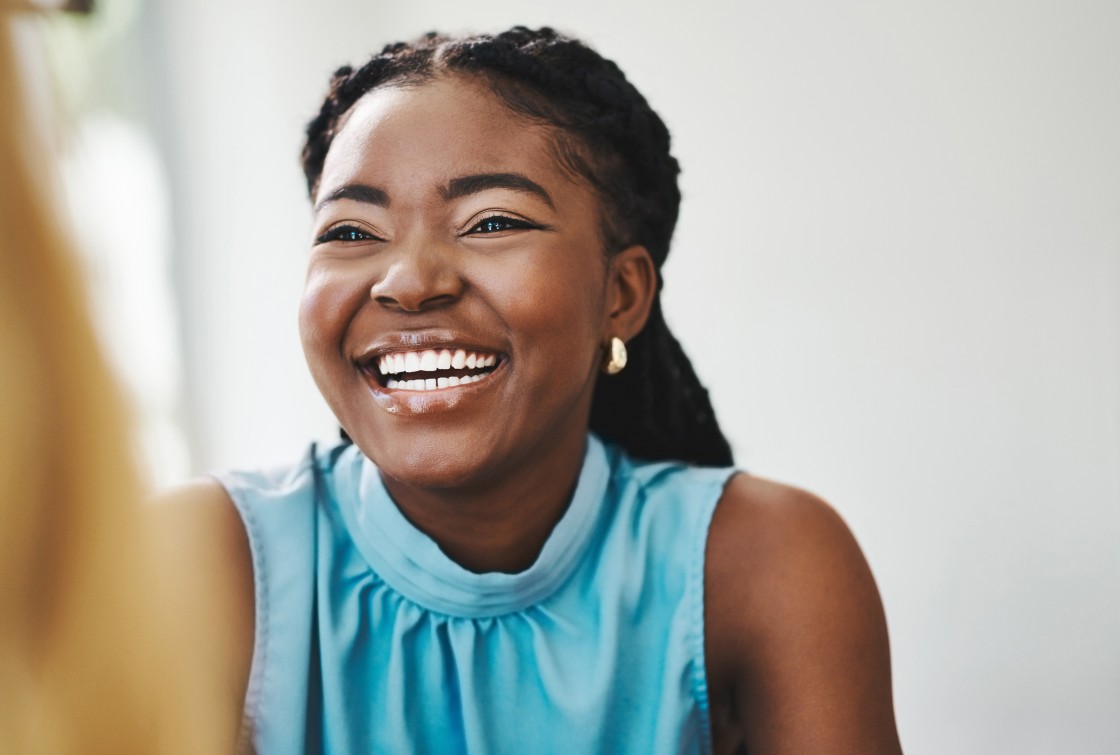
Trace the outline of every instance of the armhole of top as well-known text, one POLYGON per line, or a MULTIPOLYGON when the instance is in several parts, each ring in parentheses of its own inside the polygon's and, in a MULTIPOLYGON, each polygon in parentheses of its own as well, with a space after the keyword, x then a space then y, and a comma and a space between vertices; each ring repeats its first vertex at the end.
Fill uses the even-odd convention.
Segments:
POLYGON ((243 708, 240 728, 235 752, 241 755, 255 753, 252 741, 253 721, 257 719, 258 710, 262 687, 267 647, 269 621, 267 579, 268 562, 255 512, 247 499, 246 488, 236 483, 236 478, 219 473, 209 475, 218 482, 230 497, 245 529, 249 545, 253 575, 254 613, 254 635, 250 670, 243 708))
POLYGON ((697 512, 690 545, 688 582, 689 610, 691 621, 690 642, 693 661, 691 690, 700 713, 704 752, 710 754, 713 750, 711 723, 711 710, 706 658, 705 621, 705 600, 706 596, 705 569, 708 542, 714 513, 730 480, 741 471, 734 468, 702 470, 711 477, 705 488, 705 493, 697 512))
MULTIPOLYGON (((232 501, 245 529, 250 548, 254 590, 254 637, 249 677, 244 701, 241 724, 235 751, 239 755, 253 755, 256 751, 254 744, 254 725, 260 718, 260 707, 265 693, 270 647, 272 619, 272 607, 269 586, 272 573, 266 534, 258 516, 257 505, 265 502, 256 499, 254 486, 236 473, 211 473, 211 477, 221 485, 232 501)), ((291 469, 287 480, 297 479, 301 474, 310 473, 313 477, 313 495, 316 502, 320 500, 322 480, 318 462, 316 443, 312 443, 307 455, 291 469)))

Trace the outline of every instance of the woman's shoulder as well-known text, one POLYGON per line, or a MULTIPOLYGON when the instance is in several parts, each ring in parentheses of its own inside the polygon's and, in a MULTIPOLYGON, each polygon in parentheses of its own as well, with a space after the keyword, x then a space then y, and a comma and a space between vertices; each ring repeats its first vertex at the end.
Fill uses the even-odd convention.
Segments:
POLYGON ((252 559, 246 531, 229 495, 218 481, 207 477, 161 492, 148 508, 156 548, 161 564, 160 576, 177 637, 206 648, 211 672, 201 681, 207 688, 199 692, 221 700, 230 717, 231 738, 239 725, 252 660, 255 607, 252 559))
POLYGON ((714 514, 709 541, 709 561, 717 573, 723 567, 734 569, 745 567, 744 559, 750 559, 750 565, 764 572, 781 564, 783 571, 793 566, 814 570, 821 565, 837 566, 837 559, 849 566, 863 565, 862 555, 850 530, 834 508, 817 496, 797 487, 741 472, 729 477, 714 514))
POLYGON ((734 666, 757 651, 759 638, 776 641, 789 637, 787 630, 809 624, 815 615, 829 614, 830 623, 851 618, 849 609, 858 604, 862 615, 869 604, 878 606, 879 601, 872 577, 860 549, 847 525, 829 504, 806 490, 741 472, 730 478, 713 513, 708 536, 705 575, 709 622, 734 666), (717 633, 727 629, 727 642, 717 633))
POLYGON ((296 461, 272 466, 233 469, 214 472, 210 475, 226 492, 239 508, 249 498, 273 500, 299 496, 304 493, 313 492, 319 481, 330 478, 341 468, 347 468, 363 458, 352 443, 340 443, 326 447, 312 442, 296 461))
POLYGON ((691 505, 709 496, 713 505, 719 498, 729 479, 737 470, 732 467, 702 466, 675 459, 649 460, 632 456, 622 447, 608 442, 604 444, 612 476, 620 491, 630 490, 641 490, 645 495, 674 501, 679 504, 691 505))
POLYGON ((182 560, 196 576, 199 570, 221 570, 238 569, 251 564, 248 540, 244 526, 228 490, 215 478, 200 478, 162 491, 156 496, 149 509, 165 559, 173 561, 182 560))
POLYGON ((897 752, 890 687, 890 662, 885 620, 879 595, 866 560, 847 525, 830 505, 806 491, 751 475, 737 474, 729 480, 714 514, 710 528, 705 569, 707 662, 715 709, 723 700, 724 713, 737 723, 751 751, 786 752, 817 752, 825 741, 829 752, 897 752))

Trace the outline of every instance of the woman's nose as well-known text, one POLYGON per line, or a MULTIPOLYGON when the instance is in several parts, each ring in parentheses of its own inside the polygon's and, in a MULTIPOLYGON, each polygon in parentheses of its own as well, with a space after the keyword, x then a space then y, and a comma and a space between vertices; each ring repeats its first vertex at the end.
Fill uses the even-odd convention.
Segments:
POLYGON ((383 276, 372 284, 369 294, 373 300, 390 309, 412 312, 417 312, 449 304, 457 300, 462 294, 464 283, 455 266, 452 253, 439 249, 437 244, 421 247, 411 246, 391 252, 393 257, 383 276))

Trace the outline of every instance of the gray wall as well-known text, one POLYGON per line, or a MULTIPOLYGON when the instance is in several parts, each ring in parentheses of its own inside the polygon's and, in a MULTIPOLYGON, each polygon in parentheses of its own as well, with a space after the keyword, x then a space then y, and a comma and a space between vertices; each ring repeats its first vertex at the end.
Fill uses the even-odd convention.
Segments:
POLYGON ((152 62, 163 82, 162 111, 176 205, 177 281, 182 301, 192 440, 197 469, 293 460, 311 436, 330 437, 334 425, 306 374, 294 319, 310 226, 296 160, 302 123, 314 112, 333 66, 360 60, 383 43, 428 30, 493 30, 517 23, 553 25, 583 37, 619 62, 669 123, 684 170, 685 205, 667 275, 667 315, 709 386, 742 466, 808 487, 834 503, 856 532, 879 579, 892 633, 896 700, 903 741, 908 753, 1120 753, 1120 243, 1120 4, 1084 0, 728 3, 568 2, 551 7, 503 1, 408 3, 196 0, 158 3, 152 62))

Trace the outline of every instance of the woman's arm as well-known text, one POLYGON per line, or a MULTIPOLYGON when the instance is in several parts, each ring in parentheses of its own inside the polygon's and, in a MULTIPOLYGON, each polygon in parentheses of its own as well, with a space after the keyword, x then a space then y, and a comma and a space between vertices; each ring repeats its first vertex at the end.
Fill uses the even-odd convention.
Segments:
POLYGON ((889 649, 885 618, 875 583, 861 551, 843 521, 826 503, 803 491, 743 474, 731 480, 715 512, 709 537, 706 567, 706 627, 707 661, 712 697, 717 752, 723 750, 729 739, 741 739, 750 755, 788 753, 869 754, 901 752, 893 711, 889 649))

